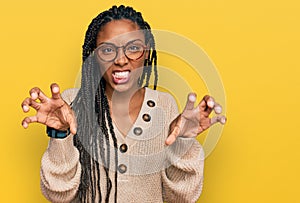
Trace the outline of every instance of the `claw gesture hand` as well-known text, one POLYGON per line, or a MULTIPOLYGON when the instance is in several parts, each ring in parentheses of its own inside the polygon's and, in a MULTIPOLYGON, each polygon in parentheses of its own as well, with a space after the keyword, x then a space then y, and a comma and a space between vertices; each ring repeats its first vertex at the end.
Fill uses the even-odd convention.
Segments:
POLYGON ((22 103, 22 108, 25 113, 30 111, 30 107, 36 110, 35 116, 25 117, 22 122, 22 127, 27 128, 30 123, 40 123, 59 130, 67 130, 69 127, 72 134, 76 134, 76 129, 77 125, 74 112, 70 107, 61 97, 59 87, 58 85, 54 83, 51 86, 52 97, 50 98, 45 95, 39 88, 35 87, 30 90, 30 97, 26 98, 22 103))
POLYGON ((215 102, 213 98, 207 95, 201 100, 197 107, 194 106, 196 100, 196 96, 194 93, 190 93, 185 107, 182 113, 175 119, 171 122, 169 130, 169 135, 165 142, 167 146, 170 145, 175 142, 175 141, 178 136, 187 137, 196 137, 200 133, 207 129, 214 124, 218 122, 222 124, 226 124, 226 116, 220 115, 222 112, 222 108, 219 104, 215 102), (210 118, 209 116, 213 110, 217 115, 217 116, 210 118))

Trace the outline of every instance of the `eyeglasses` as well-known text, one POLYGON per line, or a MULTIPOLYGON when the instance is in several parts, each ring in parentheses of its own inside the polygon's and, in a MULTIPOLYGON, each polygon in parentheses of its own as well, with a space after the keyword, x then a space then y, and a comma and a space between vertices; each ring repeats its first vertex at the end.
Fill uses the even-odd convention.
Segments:
POLYGON ((139 40, 133 40, 122 46, 116 46, 115 44, 111 43, 103 43, 99 46, 97 47, 95 51, 101 60, 102 60, 106 62, 110 62, 115 60, 118 54, 119 47, 123 49, 123 52, 127 58, 133 60, 137 60, 142 57, 145 51, 146 47, 142 41, 138 39, 139 40))

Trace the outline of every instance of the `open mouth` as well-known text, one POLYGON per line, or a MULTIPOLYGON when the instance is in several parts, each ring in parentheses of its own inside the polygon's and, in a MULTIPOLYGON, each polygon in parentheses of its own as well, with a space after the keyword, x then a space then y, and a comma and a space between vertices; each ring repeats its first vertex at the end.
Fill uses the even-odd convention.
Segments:
POLYGON ((118 84, 122 84, 128 82, 128 81, 130 77, 130 71, 116 71, 112 73, 112 75, 114 83, 118 84))

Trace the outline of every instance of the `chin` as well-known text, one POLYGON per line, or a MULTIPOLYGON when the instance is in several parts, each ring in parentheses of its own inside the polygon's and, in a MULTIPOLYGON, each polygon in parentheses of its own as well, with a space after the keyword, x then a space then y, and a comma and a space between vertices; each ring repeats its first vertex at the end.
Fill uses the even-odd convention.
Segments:
POLYGON ((133 85, 133 82, 129 82, 131 81, 128 82, 123 84, 115 84, 112 86, 114 90, 115 91, 120 93, 124 93, 130 91, 130 90, 134 90, 138 89, 138 86, 133 85))

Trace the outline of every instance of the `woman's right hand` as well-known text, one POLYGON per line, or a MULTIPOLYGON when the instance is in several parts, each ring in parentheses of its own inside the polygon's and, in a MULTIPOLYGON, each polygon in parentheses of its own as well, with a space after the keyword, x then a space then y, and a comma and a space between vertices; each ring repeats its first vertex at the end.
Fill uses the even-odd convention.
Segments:
POLYGON ((73 111, 70 107, 61 97, 59 87, 57 84, 53 83, 51 86, 52 97, 50 98, 45 95, 39 88, 35 87, 30 90, 30 97, 26 98, 22 103, 22 108, 25 113, 30 111, 30 106, 36 110, 35 116, 25 117, 22 122, 22 127, 27 128, 30 123, 36 123, 34 122, 40 123, 58 130, 66 130, 70 128, 71 133, 75 135, 76 133, 76 129, 77 125, 75 115, 73 111))

